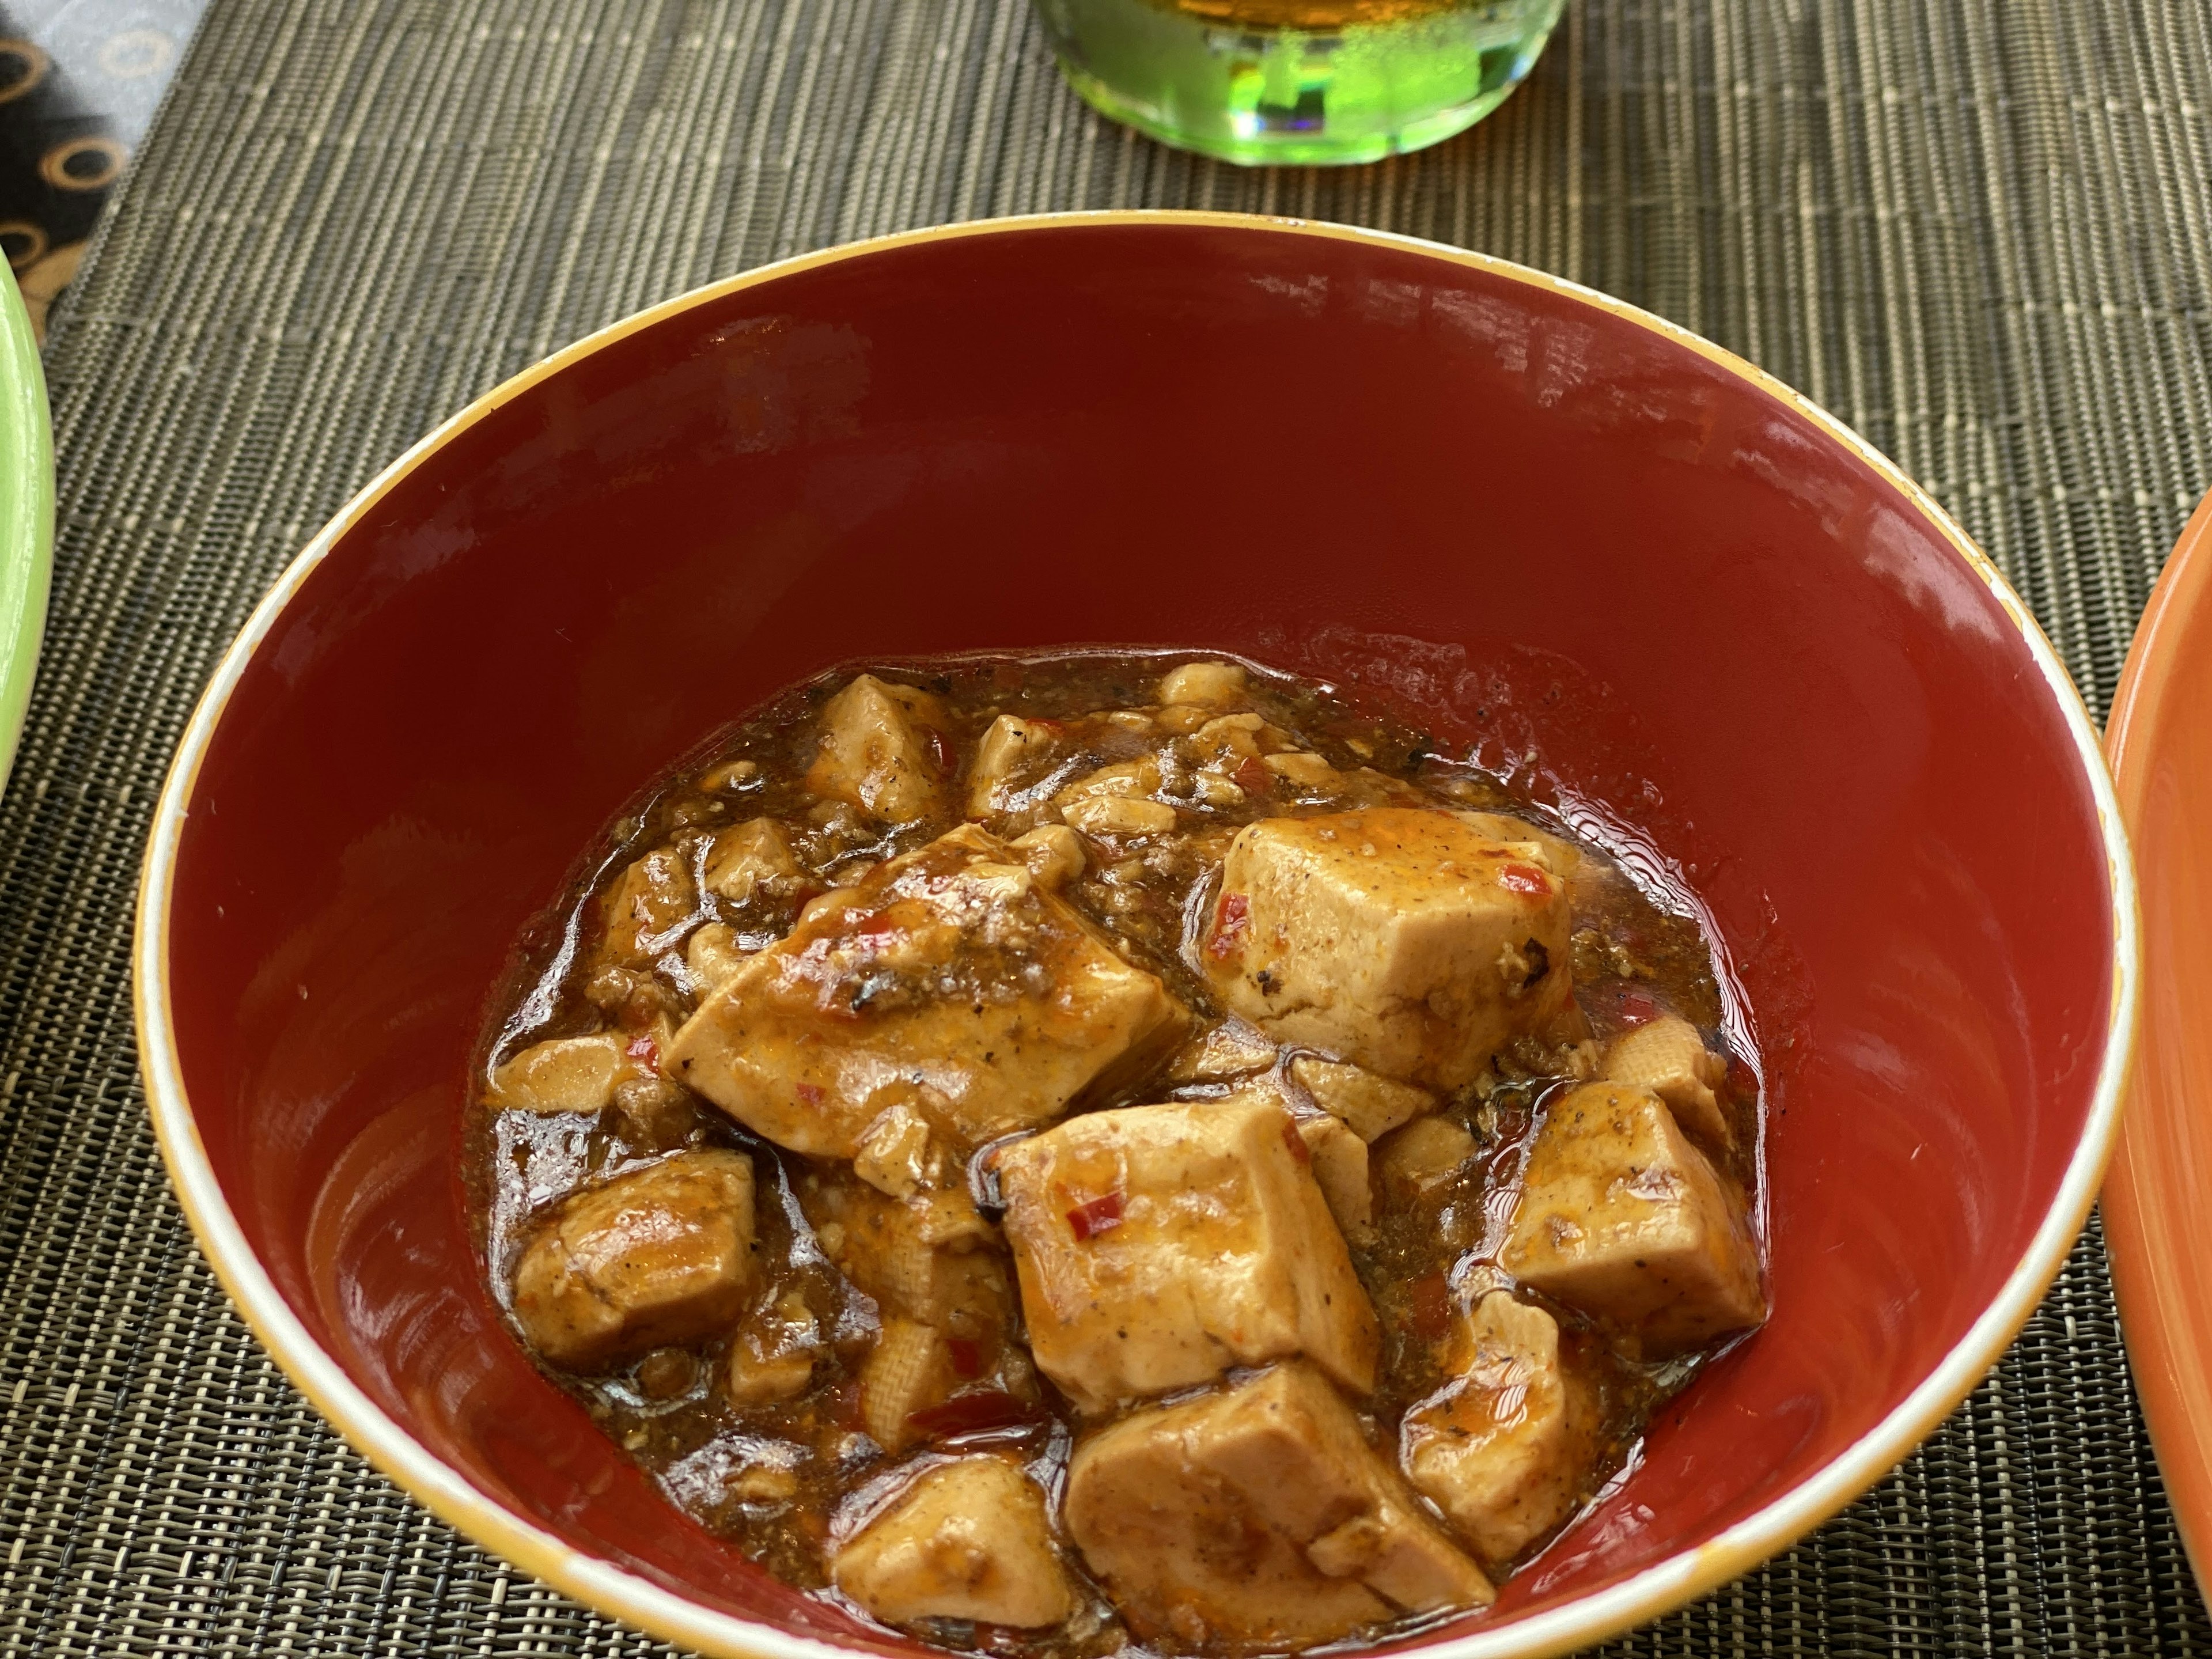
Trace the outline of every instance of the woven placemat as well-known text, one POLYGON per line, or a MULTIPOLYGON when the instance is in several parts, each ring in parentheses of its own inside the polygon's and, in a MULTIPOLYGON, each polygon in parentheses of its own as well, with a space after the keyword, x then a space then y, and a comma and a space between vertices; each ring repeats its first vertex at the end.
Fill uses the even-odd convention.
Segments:
MULTIPOLYGON (((657 1653, 464 1543, 348 1453, 259 1353, 204 1267, 165 1188, 136 1081, 125 963, 130 905, 150 799, 203 678, 258 594, 315 527, 389 458, 472 395, 587 329, 708 278, 795 251, 928 222, 1056 208, 1154 204, 1281 211, 1385 227, 1500 252, 1626 296, 1741 351, 1822 401, 1932 488, 2018 583, 2100 709, 2161 557, 2212 471, 2212 5, 2181 0, 1577 0, 1531 84, 1475 133, 1419 156, 1353 172, 1247 173, 1171 154, 1092 118, 1060 85, 1024 6, 1010 0, 218 0, 55 331, 49 358, 61 459, 60 536, 46 653, 24 748, 0 810, 0 1654, 34 1655, 657 1653)), ((1771 1566, 1612 1650, 1623 1654, 2212 1653, 2212 1639, 2141 1429, 2094 1226, 2009 1358, 1923 1452, 1849 1512, 1771 1566)))

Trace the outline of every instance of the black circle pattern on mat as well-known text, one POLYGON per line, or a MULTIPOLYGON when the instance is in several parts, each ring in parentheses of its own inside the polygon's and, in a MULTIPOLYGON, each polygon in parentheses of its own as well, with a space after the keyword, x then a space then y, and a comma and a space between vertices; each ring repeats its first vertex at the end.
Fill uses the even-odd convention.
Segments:
POLYGON ((38 325, 71 273, 114 185, 121 176, 206 2, 202 0, 0 0, 0 244, 38 325))

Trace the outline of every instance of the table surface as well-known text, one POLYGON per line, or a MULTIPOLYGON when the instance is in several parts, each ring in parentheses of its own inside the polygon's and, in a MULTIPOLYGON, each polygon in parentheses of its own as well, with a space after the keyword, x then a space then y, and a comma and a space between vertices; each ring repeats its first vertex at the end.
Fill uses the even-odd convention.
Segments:
MULTIPOLYGON (((620 1653, 658 1651, 474 1550, 369 1471, 319 1424, 232 1316, 167 1193, 136 1079, 125 954, 135 868, 165 761, 213 660, 269 580, 325 517, 392 456, 475 393, 596 325, 692 285, 775 257, 909 225, 1048 209, 1148 205, 1277 211, 1382 227, 1504 254, 1635 301, 1740 351, 1825 404, 1926 483, 2006 569, 2100 710, 2161 557, 2212 474, 2212 4, 2173 0, 1576 0, 1530 85, 1475 132, 1422 155, 1355 171, 1244 173, 1168 152, 1093 118, 1060 86, 1024 4, 984 0, 216 0, 53 328, 48 354, 60 460, 58 543, 47 649, 21 756, 0 805, 0 1655, 620 1653)), ((1923 1451, 1851 1510, 1768 1568, 1609 1650, 1624 1654, 2212 1653, 2137 1412, 2094 1224, 2014 1350, 1923 1451)))

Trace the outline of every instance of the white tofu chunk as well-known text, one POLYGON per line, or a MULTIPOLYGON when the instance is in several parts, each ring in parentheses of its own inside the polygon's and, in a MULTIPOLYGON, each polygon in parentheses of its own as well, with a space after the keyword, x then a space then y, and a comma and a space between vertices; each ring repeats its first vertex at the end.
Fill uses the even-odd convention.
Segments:
POLYGON ((908 1625, 927 1619, 951 1619, 1030 1629, 1058 1625, 1075 1611, 1076 1597, 1055 1548, 1043 1493, 1012 1460, 986 1454, 931 1464, 836 1553, 832 1579, 839 1589, 884 1624, 908 1625))
POLYGON ((1705 1145, 1727 1149, 1734 1139, 1717 1093, 1726 1075, 1726 1061, 1708 1050, 1696 1028, 1679 1016, 1668 1012, 1622 1033, 1609 1045, 1601 1062, 1601 1073, 1606 1080, 1650 1089, 1665 1101, 1683 1128, 1705 1145))
POLYGON ((1304 1352, 1346 1387, 1364 1393, 1373 1386, 1379 1329, 1289 1113, 1275 1098, 1260 1097, 1091 1113, 1000 1151, 995 1160, 1035 1361, 1085 1412, 1214 1378, 1229 1369, 1304 1352))
POLYGON ((1646 1357, 1664 1358, 1759 1323, 1765 1313, 1758 1265, 1739 1194, 1683 1133, 1666 1104, 1648 1089, 1601 1081, 1578 1087, 1552 1104, 1533 1148, 1500 1265, 1516 1279, 1636 1338, 1646 1357))
POLYGON ((1368 1145, 1340 1121, 1326 1114, 1298 1119, 1296 1127, 1307 1148, 1315 1177, 1333 1215, 1348 1243, 1360 1244, 1370 1240, 1374 1231, 1368 1145))
POLYGON ((686 968, 700 987, 710 991, 733 975, 749 954, 739 945, 732 929, 721 922, 709 922, 693 931, 685 944, 686 968))
POLYGON ((1395 1132, 1376 1146, 1375 1152, 1383 1178, 1391 1185, 1427 1191, 1455 1177, 1475 1155, 1479 1146, 1468 1130, 1455 1121, 1443 1118, 1424 1118, 1395 1132))
POLYGON ((713 1150, 681 1152, 565 1200, 524 1251, 515 1270, 512 1310, 532 1346, 551 1364, 580 1371, 599 1370, 657 1346, 688 1345, 726 1329, 741 1311, 747 1290, 754 1230, 752 1170, 748 1159, 735 1152, 713 1150))
POLYGON ((623 1037, 611 1031, 581 1036, 546 1040, 520 1052, 495 1070, 486 1102, 495 1109, 517 1109, 544 1114, 599 1112, 611 1103, 616 1085, 629 1071, 623 1037))
POLYGON ((757 817, 719 834, 706 864, 706 884, 709 890, 735 904, 744 904, 757 894, 781 896, 795 889, 802 875, 782 826, 772 818, 757 817))
POLYGON ((697 896, 690 867, 671 848, 660 848, 632 862, 609 891, 605 902, 606 955, 617 961, 643 965, 670 947, 697 913, 697 896))
POLYGON ((1291 1077, 1310 1095, 1315 1104, 1346 1123, 1364 1141, 1372 1142, 1434 1108, 1435 1101, 1426 1091, 1377 1076, 1358 1066, 1302 1054, 1291 1064, 1291 1077))
POLYGON ((1172 805, 1152 798, 1162 782, 1158 763, 1149 757, 1105 766, 1066 786, 1054 797, 1053 804, 1066 824, 1093 836, 1134 836, 1164 833, 1175 828, 1177 815, 1172 805))
POLYGON ((1279 1054, 1277 1047, 1241 1020, 1228 1020, 1212 1027, 1176 1054, 1166 1074, 1169 1081, 1178 1084, 1227 1079, 1273 1066, 1279 1054))
POLYGON ((1247 671, 1240 665, 1224 662, 1197 662, 1182 665, 1163 675, 1156 692, 1162 705, 1192 705, 1213 708, 1230 707, 1244 700, 1248 679, 1247 671))
POLYGON ((1069 1466, 1065 1513, 1070 1534, 1138 1635, 1195 1646, 1294 1647, 1328 1641, 1401 1613, 1486 1605, 1495 1595, 1485 1575, 1422 1516, 1416 1501, 1363 1437, 1357 1417, 1317 1370, 1293 1361, 1229 1389, 1131 1416, 1080 1443, 1069 1466))
POLYGON ((981 738, 969 774, 965 815, 971 819, 987 819, 1015 806, 1013 781, 1032 770, 1034 763, 1048 755, 1055 745, 1060 729, 1055 723, 1027 720, 1001 714, 981 738))
POLYGON ((802 1154, 851 1158, 871 1126, 891 1106, 904 1103, 948 1130, 965 1147, 1056 1119, 1077 1097, 1147 1066, 1183 1034, 1188 1018, 1157 977, 1123 961, 1088 921, 1035 880, 1006 845, 975 826, 962 826, 915 852, 877 866, 854 887, 815 900, 787 938, 743 961, 675 1035, 666 1051, 668 1073, 763 1136, 802 1154))
POLYGON ((1032 830, 1015 838, 1010 845, 1022 859, 1036 879, 1047 889, 1056 890, 1082 874, 1088 860, 1079 835, 1064 824, 1046 824, 1032 830))
POLYGON ((926 816, 939 805, 946 780, 939 750, 951 723, 942 704, 928 693, 863 673, 831 699, 823 708, 821 750, 806 776, 807 788, 825 798, 845 800, 886 823, 904 823, 926 816))
POLYGON ((810 1385, 816 1365, 826 1352, 819 1322, 802 1293, 788 1290, 773 1303, 755 1311, 733 1334, 724 1371, 723 1384, 727 1399, 743 1410, 797 1397, 810 1385))
POLYGON ((1494 1565, 1509 1561, 1571 1516, 1587 1494, 1596 1462, 1597 1401, 1589 1386, 1563 1364, 1558 1325, 1549 1314, 1496 1289, 1456 1320, 1443 1366, 1449 1379, 1437 1393, 1407 1412, 1400 1428, 1401 1464, 1414 1486, 1438 1506, 1480 1559, 1494 1565))
POLYGON ((1455 814, 1441 810, 1381 807, 1305 817, 1267 819, 1245 827, 1231 845, 1204 961, 1227 1006, 1279 1042, 1322 1049, 1387 1078, 1445 1091, 1472 1081, 1516 1035, 1547 1027, 1570 1003, 1569 911, 1564 886, 1531 843, 1512 848, 1483 837, 1455 814))

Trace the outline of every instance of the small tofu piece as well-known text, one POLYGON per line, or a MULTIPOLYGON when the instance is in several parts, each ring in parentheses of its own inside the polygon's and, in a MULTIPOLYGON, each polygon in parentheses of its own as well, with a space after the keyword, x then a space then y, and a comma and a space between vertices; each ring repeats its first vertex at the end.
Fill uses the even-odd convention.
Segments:
POLYGON ((697 912, 697 895, 690 866, 671 848, 660 848, 644 855, 629 865, 608 893, 604 906, 606 952, 615 960, 636 964, 649 963, 674 940, 697 912))
POLYGON ((933 1176, 929 1124, 922 1115, 903 1103, 892 1105, 865 1132, 854 1160, 854 1174, 887 1196, 902 1200, 914 1197, 928 1184, 933 1176))
POLYGON ((1665 1101, 1685 1131, 1707 1146, 1727 1149, 1734 1138, 1716 1093, 1726 1076, 1726 1061, 1708 1050, 1696 1028, 1678 1015, 1667 1012, 1619 1035, 1608 1047, 1599 1066, 1602 1077, 1608 1081, 1648 1088, 1665 1101))
POLYGON ((1434 1109, 1435 1100, 1427 1091, 1377 1076, 1358 1066, 1304 1055, 1292 1061, 1290 1070, 1293 1080, 1306 1090, 1315 1104, 1344 1121, 1364 1141, 1371 1142, 1434 1109))
POLYGON ((901 1102, 923 1110, 966 1149, 1019 1129, 1054 1121, 1076 1098, 1147 1067, 1188 1030, 1188 1016, 1157 977, 1125 962, 1087 920, 1036 882, 1008 845, 975 826, 961 826, 914 853, 880 864, 854 887, 817 898, 787 938, 748 958, 704 1000, 665 1049, 669 1073, 764 1137, 805 1155, 849 1159, 882 1113, 901 1102))
POLYGON ((1032 830, 1015 838, 1010 845, 1022 859, 1038 883, 1048 890, 1056 890, 1082 874, 1088 860, 1079 835, 1064 824, 1046 824, 1032 830))
POLYGON ((1218 708, 1231 707, 1245 700, 1248 681, 1247 671, 1240 665, 1218 661, 1187 663, 1168 672, 1159 681, 1157 695, 1162 705, 1194 705, 1218 708))
POLYGON ((562 1202, 525 1249, 515 1270, 512 1310, 532 1346, 550 1363, 576 1371, 592 1372, 659 1346, 688 1345, 726 1329, 743 1308, 750 1279, 750 1255, 754 1236, 754 1179, 749 1160, 734 1152, 686 1151, 579 1194, 562 1202))
POLYGON ((1664 1102, 1649 1089, 1601 1081, 1578 1087, 1552 1104, 1533 1148, 1500 1266, 1521 1281, 1611 1324, 1638 1340, 1647 1358, 1665 1358, 1762 1322, 1765 1310, 1756 1257, 1740 1196, 1685 1135, 1664 1102))
POLYGON ((797 1291, 789 1291, 746 1320, 733 1337, 725 1368, 724 1389, 732 1404, 748 1408, 794 1398, 806 1390, 824 1347, 820 1325, 805 1297, 797 1291))
POLYGON ((1174 829, 1177 819, 1174 807, 1151 797, 1161 787, 1161 773, 1157 761, 1148 757, 1103 767, 1061 789, 1052 801, 1066 823, 1091 836, 1134 836, 1164 833, 1174 829))
POLYGON ((1431 1189, 1456 1176, 1479 1150, 1474 1136, 1461 1124, 1444 1118, 1424 1118, 1389 1135, 1374 1149, 1386 1182, 1420 1190, 1431 1189))
POLYGON ((1060 809, 1066 823, 1093 837, 1131 838, 1166 834, 1175 829, 1177 820, 1175 808, 1159 801, 1117 796, 1090 796, 1068 804, 1060 809))
POLYGON ((850 802, 884 823, 902 823, 926 816, 939 806, 946 781, 936 751, 951 722, 939 700, 919 690, 862 674, 828 702, 822 712, 821 751, 806 775, 806 787, 818 796, 850 802))
POLYGON ((735 904, 744 904, 758 894, 781 896, 794 890, 802 874, 782 826, 772 818, 757 817, 718 835, 707 862, 706 885, 709 890, 735 904))
POLYGON ((969 775, 965 816, 973 820, 988 819, 1014 806, 1012 781, 1030 770, 1034 763, 1050 754, 1057 741, 1060 728, 1053 723, 1028 721, 1012 715, 1000 714, 981 738, 969 775))
POLYGON ((1548 1313, 1496 1289, 1457 1319, 1444 1362, 1449 1382, 1405 1414, 1400 1433, 1401 1467, 1414 1486, 1437 1505, 1482 1561, 1506 1563, 1569 1517, 1584 1499, 1597 1459, 1598 1401, 1586 1381, 1563 1364, 1558 1324, 1548 1313))
POLYGON ((1373 1216, 1368 1145, 1341 1121, 1325 1114, 1298 1119, 1296 1127, 1307 1148, 1315 1177, 1346 1243, 1359 1245, 1372 1238, 1373 1216))
POLYGON ((1273 1066, 1279 1054, 1275 1045, 1243 1021, 1229 1020, 1215 1025, 1178 1053, 1170 1064, 1166 1077, 1173 1084, 1213 1081, 1243 1076, 1273 1066))
POLYGON ((1077 1598, 1055 1549, 1043 1493, 1010 1458, 984 1453, 930 1465, 836 1552, 830 1573, 836 1587, 880 1621, 896 1626, 941 1618, 1030 1629, 1059 1625, 1074 1613, 1077 1598))
POLYGON ((611 1103, 615 1088, 628 1072, 623 1038, 615 1032, 601 1032, 582 1036, 546 1040, 522 1051, 495 1070, 486 1103, 495 1109, 524 1110, 544 1114, 599 1112, 611 1103))
POLYGON ((1295 785, 1310 787, 1324 787, 1339 781, 1340 775, 1325 758, 1316 754, 1297 750, 1285 750, 1264 756, 1262 763, 1269 772, 1295 785))
POLYGON ((1353 1412, 1316 1369, 1292 1361, 1224 1390, 1132 1415, 1079 1444, 1068 1470, 1065 1520, 1086 1562, 1139 1636, 1194 1646, 1298 1647, 1329 1640, 1401 1613, 1486 1605, 1495 1595, 1485 1575, 1422 1516, 1417 1502, 1365 1442, 1353 1412))
POLYGON ((725 923, 709 922, 695 930, 685 943, 685 961, 689 971, 702 988, 710 991, 734 975, 748 954, 738 944, 734 933, 725 923))
POLYGON ((1230 1368, 1305 1352, 1346 1387, 1364 1393, 1373 1387, 1379 1326, 1289 1113, 1277 1098, 1256 1097, 1091 1113, 999 1151, 995 1161, 1035 1361, 1085 1412, 1098 1413, 1132 1399, 1216 1378, 1230 1368))
POLYGON ((1320 1048, 1385 1077, 1444 1092, 1471 1082, 1516 1036, 1547 1028, 1570 1002, 1569 912, 1565 884, 1546 866, 1533 843, 1510 847, 1483 837, 1450 811, 1379 807, 1310 817, 1268 818, 1245 827, 1231 845, 1203 961, 1226 1006, 1281 1042, 1320 1048))

